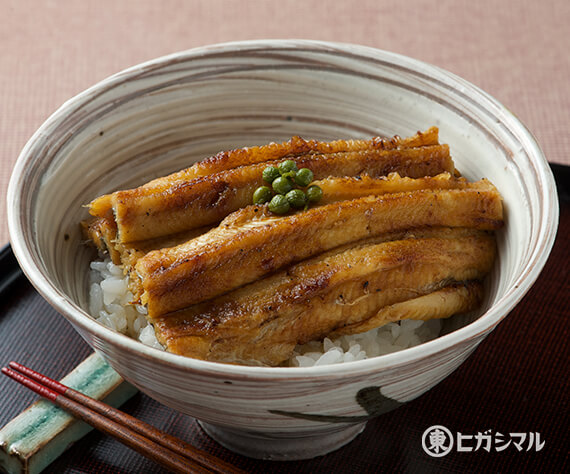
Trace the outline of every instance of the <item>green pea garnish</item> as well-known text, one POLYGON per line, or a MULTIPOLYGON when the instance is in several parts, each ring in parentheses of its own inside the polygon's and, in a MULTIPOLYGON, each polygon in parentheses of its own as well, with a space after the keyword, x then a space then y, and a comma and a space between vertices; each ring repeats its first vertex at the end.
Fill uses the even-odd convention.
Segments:
POLYGON ((287 193, 293 188, 293 184, 291 180, 282 176, 281 176, 277 178, 272 182, 272 187, 273 189, 276 193, 285 195, 287 193))
POLYGON ((256 204, 263 204, 270 201, 272 197, 272 193, 271 189, 267 186, 262 186, 258 188, 254 191, 253 198, 253 203, 256 204))
POLYGON ((276 178, 280 176, 280 173, 277 167, 271 166, 267 166, 263 171, 262 176, 263 180, 269 183, 272 183, 276 178))
POLYGON ((290 205, 286 197, 281 194, 276 194, 271 200, 268 206, 270 211, 277 214, 283 214, 287 213, 290 209, 290 205))
POLYGON ((285 178, 295 179, 296 175, 297 172, 293 170, 282 174, 281 176, 285 178))
POLYGON ((314 178, 313 172, 308 168, 298 169, 296 162, 292 159, 288 159, 275 166, 267 166, 262 173, 262 177, 265 182, 270 183, 270 186, 262 186, 256 189, 252 198, 254 205, 268 203, 268 207, 270 211, 276 214, 286 214, 291 208, 296 209, 308 209, 310 203, 316 203, 321 199, 323 194, 322 190, 319 186, 310 184, 314 178), (306 191, 298 188, 307 188, 306 191))
POLYGON ((285 196, 291 207, 299 209, 304 207, 307 201, 307 196, 302 190, 298 189, 293 189, 288 192, 285 196))
POLYGON ((310 169, 306 168, 301 168, 296 174, 294 178, 295 181, 299 186, 304 187, 308 186, 312 181, 314 177, 313 173, 310 169))
POLYGON ((321 188, 319 186, 315 185, 310 185, 306 192, 307 196, 309 202, 314 203, 318 202, 322 198, 323 192, 321 188))
POLYGON ((278 169, 280 173, 282 176, 286 173, 293 171, 297 171, 297 167, 296 163, 292 160, 286 160, 284 161, 278 165, 278 169))

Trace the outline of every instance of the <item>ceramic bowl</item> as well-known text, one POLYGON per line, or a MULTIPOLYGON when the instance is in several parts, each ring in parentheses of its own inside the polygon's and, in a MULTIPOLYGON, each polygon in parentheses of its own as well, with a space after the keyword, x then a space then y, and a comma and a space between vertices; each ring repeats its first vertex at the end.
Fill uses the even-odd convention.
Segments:
POLYGON ((223 445, 244 455, 269 459, 304 459, 332 451, 356 437, 366 421, 421 395, 454 371, 520 300, 538 276, 550 252, 557 226, 558 206, 553 178, 544 156, 528 130, 501 104, 468 82, 438 68, 407 57, 360 46, 308 41, 253 41, 203 47, 156 59, 116 74, 68 101, 42 125, 24 148, 15 167, 8 192, 10 234, 13 248, 22 268, 37 289, 124 378, 157 401, 199 419, 206 432, 223 445), (490 178, 503 195, 507 226, 498 234, 499 260, 488 281, 487 296, 479 313, 446 321, 441 338, 397 353, 357 362, 309 368, 244 367, 195 360, 156 350, 102 326, 87 313, 89 248, 83 244, 79 224, 88 214, 83 206, 97 195, 137 184, 178 169, 224 149, 289 139, 293 135, 319 139, 401 135, 408 136, 435 124, 440 128, 440 141, 449 144, 457 166, 468 179, 490 178))

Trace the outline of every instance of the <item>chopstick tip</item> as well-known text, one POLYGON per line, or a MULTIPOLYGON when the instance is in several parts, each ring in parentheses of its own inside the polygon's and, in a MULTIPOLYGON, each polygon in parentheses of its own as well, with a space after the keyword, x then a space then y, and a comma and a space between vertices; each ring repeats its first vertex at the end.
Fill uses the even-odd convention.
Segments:
POLYGON ((11 361, 8 363, 9 367, 10 367, 14 369, 18 369, 19 367, 23 367, 22 365, 15 361, 11 361))

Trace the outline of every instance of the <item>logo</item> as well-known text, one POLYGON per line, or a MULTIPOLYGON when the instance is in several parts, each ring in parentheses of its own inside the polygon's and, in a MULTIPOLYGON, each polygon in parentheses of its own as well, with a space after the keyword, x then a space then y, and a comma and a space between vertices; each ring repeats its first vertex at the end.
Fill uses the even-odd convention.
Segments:
POLYGON ((422 436, 422 447, 427 454, 433 457, 442 457, 448 454, 453 449, 454 439, 452 433, 445 426, 439 425, 434 425, 425 430, 422 436))
POLYGON ((512 432, 507 435, 500 432, 489 429, 483 432, 478 432, 475 434, 468 434, 457 432, 455 436, 445 426, 439 425, 434 425, 425 430, 422 436, 422 446, 426 454, 432 457, 442 457, 450 453, 455 445, 456 452, 473 452, 481 449, 487 452, 495 451, 499 452, 509 449, 515 449, 519 452, 533 450, 537 452, 544 448, 546 441, 542 440, 540 432, 512 432))

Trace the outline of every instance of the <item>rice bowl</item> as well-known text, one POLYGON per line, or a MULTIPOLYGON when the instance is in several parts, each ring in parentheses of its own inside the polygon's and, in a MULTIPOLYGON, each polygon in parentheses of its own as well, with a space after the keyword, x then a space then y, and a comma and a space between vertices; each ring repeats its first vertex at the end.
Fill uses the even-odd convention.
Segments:
POLYGON ((12 175, 8 195, 9 227, 14 253, 34 286, 124 378, 154 399, 178 411, 199 418, 208 432, 223 445, 248 456, 275 459, 304 459, 329 452, 352 440, 363 429, 365 420, 393 407, 385 398, 403 403, 418 397, 454 371, 530 289, 547 260, 557 229, 558 207, 553 178, 545 158, 531 134, 506 108, 480 89, 446 71, 409 58, 361 46, 307 41, 253 41, 200 48, 153 60, 110 77, 67 102, 42 125, 23 150, 12 175), (493 270, 481 312, 458 321, 444 321, 439 338, 405 350, 353 362, 305 367, 247 367, 196 360, 159 350, 106 327, 90 316, 88 270, 93 253, 83 246, 79 223, 87 213, 77 205, 99 194, 183 167, 181 156, 199 158, 231 146, 267 142, 269 136, 287 138, 296 133, 321 137, 386 135, 412 133, 435 121, 444 129, 458 166, 472 180, 487 175, 503 193, 507 213, 506 226, 499 236, 499 261, 493 270), (358 402, 357 393, 370 386, 378 388, 378 410, 370 413, 358 402), (343 423, 330 422, 345 417, 343 423))

